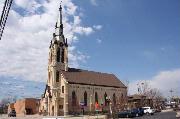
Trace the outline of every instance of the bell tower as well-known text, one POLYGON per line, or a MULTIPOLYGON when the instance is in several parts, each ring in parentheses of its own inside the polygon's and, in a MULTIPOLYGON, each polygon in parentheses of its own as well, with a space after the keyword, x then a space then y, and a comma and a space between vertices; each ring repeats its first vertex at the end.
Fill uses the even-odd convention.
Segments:
POLYGON ((63 31, 62 14, 62 8, 60 4, 59 12, 59 16, 58 20, 55 25, 55 33, 53 33, 53 38, 50 44, 49 50, 50 48, 49 57, 49 64, 50 64, 57 68, 56 69, 60 71, 60 70, 67 71, 68 69, 68 47, 67 38, 64 37, 63 31))
POLYGON ((64 36, 63 32, 62 13, 62 8, 60 4, 59 11, 59 16, 57 21, 55 25, 55 33, 53 33, 53 37, 50 43, 49 50, 48 69, 48 74, 47 87, 47 91, 46 91, 49 96, 47 99, 47 107, 48 115, 59 115, 59 107, 61 100, 59 103, 59 100, 63 98, 59 96, 65 95, 64 102, 62 105, 64 104, 64 114, 68 113, 68 103, 67 105, 68 100, 67 90, 66 86, 63 82, 62 77, 62 71, 68 71, 68 45, 67 40, 64 36), (64 94, 62 94, 62 86, 64 86, 64 94))

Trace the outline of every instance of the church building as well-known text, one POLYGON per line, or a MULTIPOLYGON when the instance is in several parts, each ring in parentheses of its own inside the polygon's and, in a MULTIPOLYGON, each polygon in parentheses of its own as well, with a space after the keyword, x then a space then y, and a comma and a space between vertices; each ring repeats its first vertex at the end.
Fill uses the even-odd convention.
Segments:
POLYGON ((55 31, 57 31, 53 34, 53 38, 51 41, 49 49, 48 73, 48 78, 45 90, 41 100, 40 108, 40 112, 45 113, 50 116, 56 116, 65 115, 78 114, 82 112, 82 109, 85 114, 91 112, 98 111, 102 112, 102 111, 106 112, 119 109, 126 105, 127 95, 127 87, 113 74, 104 73, 73 68, 68 67, 68 45, 67 40, 63 34, 62 11, 61 5, 59 9, 60 16, 57 23, 56 22, 55 31))

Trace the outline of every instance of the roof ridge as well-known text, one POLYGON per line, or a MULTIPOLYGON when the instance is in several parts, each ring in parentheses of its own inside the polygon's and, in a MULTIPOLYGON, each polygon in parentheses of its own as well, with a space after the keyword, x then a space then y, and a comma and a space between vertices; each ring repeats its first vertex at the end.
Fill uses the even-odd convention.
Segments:
POLYGON ((115 76, 113 73, 109 73, 97 71, 88 70, 84 69, 74 68, 70 68, 69 66, 70 69, 74 69, 84 71, 97 73, 103 74, 114 75, 115 76))
POLYGON ((62 71, 62 72, 65 77, 67 81, 67 82, 83 84, 93 84, 91 83, 98 85, 105 85, 111 87, 111 86, 120 87, 126 87, 123 82, 116 77, 116 75, 112 74, 105 73, 92 71, 81 69, 73 68, 69 68, 68 71, 62 71))

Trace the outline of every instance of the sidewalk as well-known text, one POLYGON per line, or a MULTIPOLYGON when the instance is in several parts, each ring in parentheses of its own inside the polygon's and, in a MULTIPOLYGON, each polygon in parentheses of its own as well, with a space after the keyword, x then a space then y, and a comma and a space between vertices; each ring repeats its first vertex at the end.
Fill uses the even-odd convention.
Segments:
MULTIPOLYGON (((15 119, 107 119, 107 116, 106 115, 102 115, 88 116, 89 115, 82 116, 84 115, 80 116, 75 116, 77 117, 71 116, 65 117, 61 116, 55 117, 44 116, 38 115, 27 115, 25 116, 15 117, 15 119)), ((2 115, 1 117, 0 115, 0 119, 13 119, 11 118, 6 115, 2 115)))
POLYGON ((167 109, 165 110, 160 111, 162 112, 170 112, 174 110, 172 109, 167 109))
POLYGON ((43 119, 107 119, 107 116, 105 115, 98 115, 92 116, 84 115, 86 116, 81 115, 83 116, 73 117, 75 116, 61 117, 43 117, 43 119))

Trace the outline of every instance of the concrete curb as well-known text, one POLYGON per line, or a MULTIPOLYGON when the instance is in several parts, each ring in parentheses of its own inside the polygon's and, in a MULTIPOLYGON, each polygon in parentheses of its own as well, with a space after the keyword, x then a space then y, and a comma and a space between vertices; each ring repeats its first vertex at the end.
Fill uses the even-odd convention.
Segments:
POLYGON ((169 109, 165 110, 160 111, 162 112, 170 112, 174 110, 172 109, 169 109))

